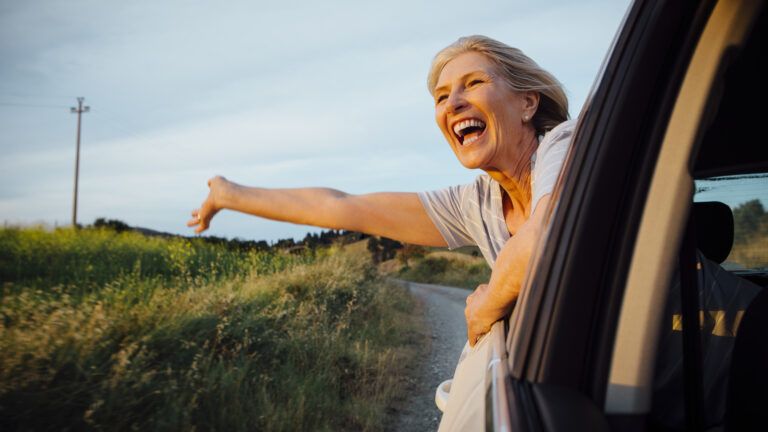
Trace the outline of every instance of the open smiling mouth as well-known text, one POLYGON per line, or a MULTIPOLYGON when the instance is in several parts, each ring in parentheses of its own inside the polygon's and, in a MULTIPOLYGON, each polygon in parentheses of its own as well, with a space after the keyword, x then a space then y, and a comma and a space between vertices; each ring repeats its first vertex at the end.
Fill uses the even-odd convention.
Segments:
POLYGON ((456 135, 461 145, 467 145, 479 139, 486 129, 486 125, 483 121, 476 119, 469 119, 456 123, 453 127, 454 134, 456 135))

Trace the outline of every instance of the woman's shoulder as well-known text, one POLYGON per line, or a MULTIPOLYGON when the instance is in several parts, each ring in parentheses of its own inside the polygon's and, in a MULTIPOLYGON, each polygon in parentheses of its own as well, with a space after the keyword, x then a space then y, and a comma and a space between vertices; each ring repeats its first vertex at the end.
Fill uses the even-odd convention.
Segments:
POLYGON ((476 200, 477 195, 484 195, 492 191, 493 185, 498 183, 486 174, 480 174, 472 182, 450 186, 445 188, 436 190, 419 192, 420 196, 426 196, 441 197, 445 199, 452 197, 460 202, 468 200, 476 200))
POLYGON ((571 140, 577 121, 576 119, 569 119, 559 124, 544 135, 540 142, 536 155, 537 159, 550 151, 550 149, 557 148, 569 148, 571 140))
POLYGON ((565 121, 564 121, 556 126, 547 133, 545 134, 542 144, 544 141, 555 142, 570 137, 573 133, 575 129, 577 123, 577 119, 570 119, 565 121))
POLYGON ((485 199, 490 199, 494 191, 499 189, 499 183, 487 174, 479 174, 473 182, 452 187, 454 194, 459 198, 461 202, 479 202, 477 197, 485 197, 485 199))

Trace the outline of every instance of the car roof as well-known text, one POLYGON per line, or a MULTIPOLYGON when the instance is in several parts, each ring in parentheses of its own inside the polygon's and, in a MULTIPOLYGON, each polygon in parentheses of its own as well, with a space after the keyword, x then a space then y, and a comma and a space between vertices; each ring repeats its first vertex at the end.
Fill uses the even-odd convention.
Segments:
POLYGON ((714 112, 707 113, 711 122, 702 141, 700 152, 694 170, 694 178, 700 178, 730 174, 744 174, 768 171, 768 144, 764 138, 765 133, 761 134, 754 129, 765 128, 764 107, 765 101, 760 97, 767 94, 765 78, 768 74, 766 63, 766 25, 757 27, 747 43, 742 48, 742 52, 733 47, 723 60, 724 78, 718 93, 723 99, 718 103, 708 103, 714 112), (753 101, 745 103, 750 97, 753 101))

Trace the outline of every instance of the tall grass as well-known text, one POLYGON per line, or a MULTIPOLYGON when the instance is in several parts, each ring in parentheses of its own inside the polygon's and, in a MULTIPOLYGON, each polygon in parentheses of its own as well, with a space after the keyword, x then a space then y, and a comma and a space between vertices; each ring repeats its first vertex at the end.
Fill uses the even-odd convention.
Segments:
MULTIPOLYGON (((3 237, 29 238, 38 244, 54 245, 49 256, 79 273, 78 277, 48 274, 37 278, 25 269, 18 272, 16 282, 4 284, 0 310, 0 430, 75 429, 130 430, 381 430, 387 405, 397 393, 409 359, 401 347, 415 343, 410 316, 414 304, 402 288, 382 282, 368 260, 335 250, 313 258, 272 257, 251 254, 234 261, 214 278, 192 268, 205 260, 175 255, 179 250, 199 252, 196 244, 182 245, 174 240, 128 238, 102 232, 92 233, 95 245, 71 232, 47 234, 67 239, 50 239, 41 233, 18 230, 3 237), (72 263, 89 264, 82 256, 111 256, 124 267, 93 263, 99 278, 82 279, 86 273, 72 263), (145 256, 185 265, 169 268, 164 273, 160 264, 144 271, 145 256), (135 271, 134 261, 135 256, 142 256, 142 271, 135 271), (77 290, 77 280, 91 284, 89 290, 77 290), (265 264, 268 258, 280 264, 265 264)), ((19 249, 33 257, 35 249, 22 241, 19 249)))
POLYGON ((51 231, 39 228, 8 228, 0 230, 0 281, 42 287, 61 285, 80 290, 91 290, 130 276, 131 279, 161 278, 167 280, 180 277, 210 280, 246 275, 251 273, 266 274, 285 269, 298 262, 307 262, 313 259, 312 254, 296 255, 255 251, 232 250, 220 245, 210 244, 198 239, 148 237, 136 232, 125 232, 119 233, 109 229, 94 229, 76 230, 62 228, 51 231))
POLYGON ((490 280, 491 270, 484 259, 463 254, 447 252, 432 252, 414 263, 412 267, 405 267, 400 270, 398 277, 412 281, 475 289, 478 285, 486 283, 490 280))
POLYGON ((741 268, 762 269, 768 269, 768 232, 758 232, 753 234, 748 239, 735 242, 727 261, 738 264, 741 268))

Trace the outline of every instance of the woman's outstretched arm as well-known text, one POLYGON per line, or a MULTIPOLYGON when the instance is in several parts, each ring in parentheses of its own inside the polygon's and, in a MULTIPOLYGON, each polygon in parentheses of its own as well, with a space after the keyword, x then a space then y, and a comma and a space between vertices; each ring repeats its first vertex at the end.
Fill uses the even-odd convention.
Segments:
POLYGON ((412 244, 446 247, 445 241, 427 214, 416 193, 402 193, 388 192, 354 195, 328 188, 271 189, 243 186, 229 181, 218 175, 208 181, 209 195, 200 207, 192 212, 193 219, 186 224, 199 233, 209 228, 211 220, 220 210, 227 209, 275 220, 333 229, 342 229, 387 237, 412 244))

